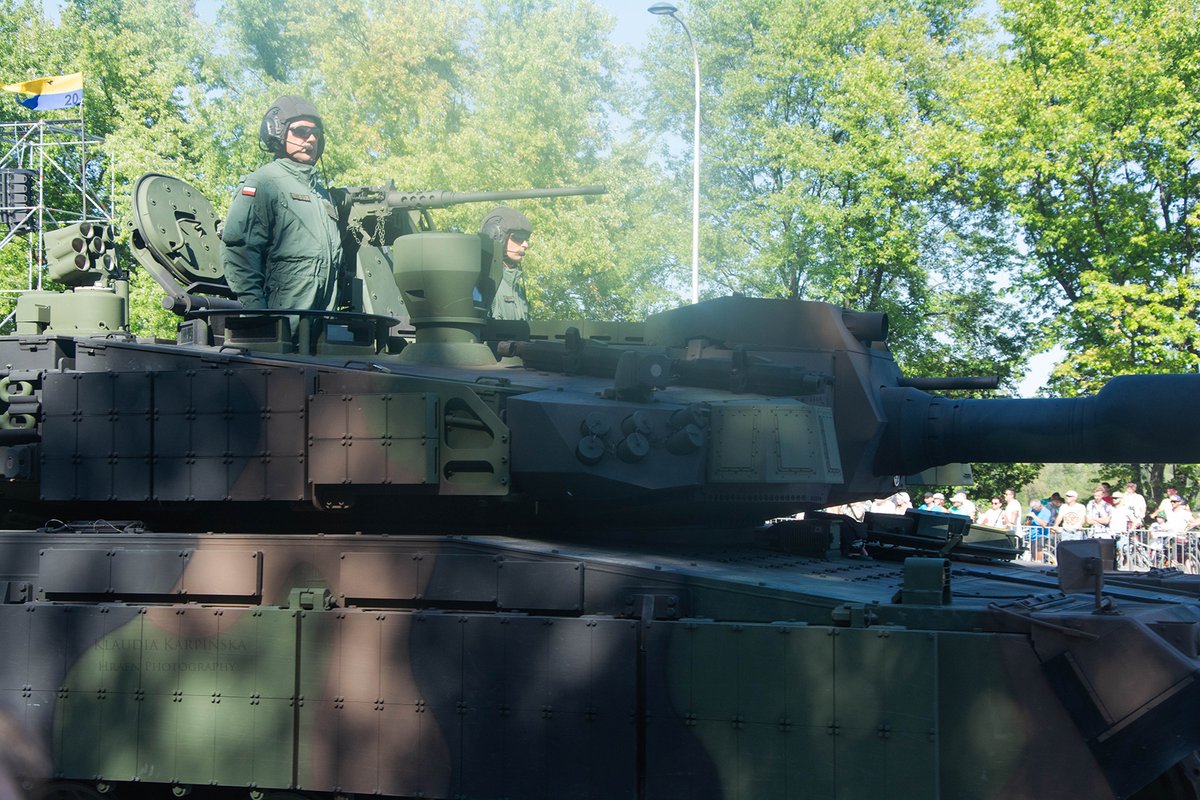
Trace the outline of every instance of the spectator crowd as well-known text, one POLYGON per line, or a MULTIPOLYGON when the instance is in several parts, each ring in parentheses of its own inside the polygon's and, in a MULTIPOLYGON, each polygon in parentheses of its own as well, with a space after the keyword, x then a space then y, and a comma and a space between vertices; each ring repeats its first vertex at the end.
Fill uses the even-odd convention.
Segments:
MULTIPOLYGON (((1200 515, 1193 514, 1188 503, 1173 485, 1166 487, 1166 494, 1153 512, 1149 513, 1146 498, 1138 492, 1136 483, 1128 482, 1123 491, 1113 491, 1108 483, 1101 483, 1094 488, 1091 499, 1084 504, 1076 491, 1054 492, 1047 498, 1031 500, 1029 510, 1025 512, 1013 488, 1005 489, 1002 497, 991 497, 986 506, 979 507, 962 491, 955 492, 948 501, 942 492, 926 492, 916 510, 961 514, 970 517, 975 524, 1008 529, 1026 529, 1033 535, 1055 531, 1061 533, 1063 538, 1078 538, 1084 535, 1115 535, 1142 529, 1175 534, 1200 526, 1200 515)), ((888 498, 875 500, 867 510, 888 513, 902 513, 912 506, 907 493, 902 492, 888 498)))
MULTIPOLYGON (((1165 495, 1152 513, 1148 511, 1147 501, 1134 482, 1125 483, 1124 491, 1113 491, 1106 481, 1094 487, 1091 500, 1080 503, 1078 492, 1072 489, 1062 493, 1056 491, 1046 498, 1030 500, 1029 510, 1025 512, 1013 488, 1005 489, 1002 497, 992 497, 981 509, 962 491, 955 492, 948 501, 942 492, 926 492, 916 510, 966 515, 976 524, 1014 530, 1035 537, 1055 532, 1061 540, 1085 536, 1118 536, 1138 529, 1166 535, 1180 534, 1200 526, 1200 514, 1194 514, 1175 486, 1166 486, 1165 495)), ((864 512, 903 514, 914 506, 909 493, 902 491, 885 498, 828 509, 862 520, 864 512)))
MULTIPOLYGON (((1049 497, 1032 499, 1026 512, 1012 487, 978 506, 961 490, 952 494, 948 501, 942 492, 926 492, 915 510, 968 516, 975 524, 1013 531, 1021 538, 1028 559, 1053 563, 1056 542, 1087 537, 1116 539, 1121 561, 1132 568, 1177 566, 1189 572, 1200 573, 1200 513, 1193 514, 1189 504, 1174 485, 1166 487, 1164 496, 1152 510, 1132 480, 1115 492, 1108 483, 1102 482, 1093 489, 1091 499, 1082 503, 1077 491, 1053 492, 1049 497)), ((902 514, 915 507, 909 493, 901 491, 887 497, 825 509, 861 521, 867 513, 902 514)))

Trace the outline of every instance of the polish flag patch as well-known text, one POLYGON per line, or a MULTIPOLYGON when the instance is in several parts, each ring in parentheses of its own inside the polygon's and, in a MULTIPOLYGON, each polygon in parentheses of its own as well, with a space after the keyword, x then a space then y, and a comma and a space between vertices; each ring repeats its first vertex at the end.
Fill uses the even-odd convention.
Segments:
POLYGON ((241 189, 241 195, 247 196, 254 197, 256 193, 255 187, 245 186, 241 189))

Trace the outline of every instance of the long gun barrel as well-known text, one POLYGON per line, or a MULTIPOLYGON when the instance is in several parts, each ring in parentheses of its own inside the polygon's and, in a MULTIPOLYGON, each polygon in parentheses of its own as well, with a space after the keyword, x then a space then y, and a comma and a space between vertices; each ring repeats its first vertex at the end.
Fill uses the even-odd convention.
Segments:
POLYGON ((875 461, 876 474, 913 474, 932 466, 954 462, 1125 462, 1194 463, 1200 461, 1200 427, 1193 422, 1200 400, 1200 375, 1154 375, 1115 377, 1095 396, 1071 399, 956 399, 933 396, 912 388, 886 388, 881 391, 887 424, 875 461))
POLYGON ((498 202, 511 200, 607 194, 607 188, 601 185, 588 185, 588 186, 480 192, 455 192, 443 190, 434 190, 418 192, 387 191, 385 199, 386 205, 393 208, 417 209, 445 208, 453 205, 478 202, 498 202))

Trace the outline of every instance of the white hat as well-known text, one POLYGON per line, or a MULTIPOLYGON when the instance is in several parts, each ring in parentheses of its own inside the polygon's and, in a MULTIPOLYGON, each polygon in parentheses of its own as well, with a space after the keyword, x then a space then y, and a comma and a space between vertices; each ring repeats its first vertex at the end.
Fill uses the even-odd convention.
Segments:
POLYGON ((1069 490, 1065 493, 1065 497, 1078 497, 1078 493, 1073 490, 1069 490))

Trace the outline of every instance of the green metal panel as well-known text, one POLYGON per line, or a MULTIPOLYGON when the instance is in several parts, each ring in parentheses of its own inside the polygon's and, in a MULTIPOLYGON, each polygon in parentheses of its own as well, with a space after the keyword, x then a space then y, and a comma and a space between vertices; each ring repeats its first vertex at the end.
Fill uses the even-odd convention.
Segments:
POLYGON ((137 768, 136 734, 142 700, 140 688, 142 618, 139 614, 131 620, 108 606, 74 606, 61 616, 68 650, 83 653, 66 674, 55 711, 56 747, 64 776, 86 778, 103 774, 115 780, 133 779, 137 768))
POLYGON ((780 731, 786 739, 786 797, 831 798, 835 796, 835 780, 834 773, 835 741, 829 726, 834 716, 834 686, 838 677, 834 671, 834 641, 830 629, 780 625, 786 648, 783 715, 778 721, 780 731))
POLYGON ((127 300, 112 290, 91 287, 79 292, 64 293, 44 291, 28 291, 18 296, 16 309, 17 331, 21 335, 54 334, 76 335, 91 334, 102 334, 122 330, 125 325, 127 300))
POLYGON ((578 319, 574 320, 529 320, 531 339, 563 340, 567 327, 577 327, 583 339, 593 339, 612 344, 641 344, 646 342, 644 323, 638 322, 613 322, 578 319))
POLYGON ((687 639, 690 678, 686 703, 679 704, 689 716, 699 720, 719 722, 727 726, 739 712, 737 695, 739 690, 738 655, 737 648, 741 643, 734 625, 703 623, 690 627, 687 639), (695 669, 702 664, 704 669, 695 669))
POLYGON ((183 697, 178 691, 179 681, 177 647, 181 634, 181 615, 173 608, 148 608, 143 615, 141 686, 146 714, 140 719, 136 734, 138 757, 138 776, 144 780, 165 780, 174 773, 174 755, 179 712, 183 697))
POLYGON ((937 706, 938 701, 937 638, 932 633, 882 629, 837 629, 835 638, 836 763, 839 797, 876 799, 892 796, 893 787, 902 786, 906 797, 939 798, 937 706), (863 764, 871 764, 871 770, 863 770, 863 764))
POLYGON ((433 412, 438 402, 433 394, 317 394, 309 402, 311 441, 309 447, 310 478, 314 484, 434 484, 438 482, 437 461, 438 426, 433 412))
POLYGON ((255 786, 265 788, 288 788, 291 784, 294 746, 293 702, 289 700, 233 698, 222 697, 221 702, 213 706, 214 723, 219 734, 215 741, 214 757, 222 784, 234 786, 255 786))
POLYGON ((708 479, 713 482, 759 482, 768 484, 801 481, 840 483, 843 477, 832 412, 829 408, 809 405, 798 401, 779 400, 747 402, 735 401, 712 404, 712 433, 709 450, 708 479))
POLYGON ((143 780, 167 780, 174 783, 195 784, 206 784, 217 778, 217 766, 215 758, 215 745, 218 733, 217 720, 217 706, 225 701, 211 692, 206 695, 184 693, 174 705, 173 745, 170 758, 166 762, 168 773, 155 778, 143 774, 143 780))
POLYGON ((789 792, 789 762, 796 754, 790 752, 789 746, 795 738, 777 724, 772 725, 747 722, 730 727, 738 749, 738 766, 733 781, 735 793, 731 796, 748 800, 755 798, 820 797, 818 793, 811 790, 807 774, 803 784, 796 785, 797 791, 789 792))
POLYGON ((394 317, 405 317, 407 313, 392 273, 390 255, 386 249, 367 244, 359 246, 356 275, 363 281, 362 302, 364 313, 377 314, 394 317))
POLYGON ((299 715, 298 788, 326 791, 373 792, 379 783, 380 659, 381 613, 376 611, 342 611, 330 613, 305 612, 301 619, 302 639, 301 669, 303 702, 299 715))
MULTIPOLYGON (((835 797, 835 704, 834 639, 829 629, 792 625, 740 625, 702 621, 674 623, 654 623, 654 629, 670 628, 669 636, 656 635, 649 640, 648 668, 654 670, 664 644, 668 650, 665 672, 671 707, 660 706, 661 698, 649 697, 651 715, 670 714, 699 739, 704 757, 711 760, 726 798, 835 797)), ((653 776, 668 773, 674 768, 664 761, 688 755, 650 749, 648 769, 653 776)), ((670 792, 668 780, 660 788, 670 792)), ((656 727, 664 722, 651 720, 656 727)))
POLYGON ((186 696, 202 697, 213 699, 218 691, 218 677, 221 666, 221 652, 214 638, 219 629, 218 615, 222 611, 211 609, 189 609, 180 609, 181 627, 178 640, 167 643, 174 657, 173 666, 178 675, 178 690, 186 696))
POLYGON ((213 641, 217 646, 217 692, 219 696, 214 712, 217 731, 237 731, 237 736, 220 735, 215 742, 215 757, 222 774, 222 783, 282 788, 290 786, 294 748, 294 711, 297 620, 297 612, 286 609, 259 608, 255 609, 224 609, 218 618, 218 633, 213 641))
POLYGON ((337 618, 343 611, 331 612, 300 612, 300 645, 298 649, 299 696, 297 702, 297 755, 295 788, 316 791, 332 790, 336 778, 328 750, 320 745, 326 742, 330 748, 337 746, 336 731, 330 729, 334 712, 333 692, 329 690, 340 677, 340 662, 335 656, 337 644, 340 640, 337 618))

